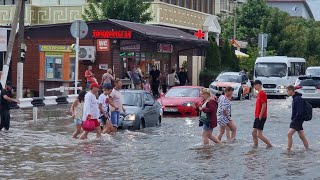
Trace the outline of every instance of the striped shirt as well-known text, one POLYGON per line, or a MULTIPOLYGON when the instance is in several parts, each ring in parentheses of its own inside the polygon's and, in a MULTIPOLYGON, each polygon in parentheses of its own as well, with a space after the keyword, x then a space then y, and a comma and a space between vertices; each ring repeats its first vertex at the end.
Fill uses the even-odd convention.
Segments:
POLYGON ((219 126, 222 127, 229 123, 229 121, 228 117, 229 116, 230 118, 231 116, 231 103, 230 101, 226 96, 222 95, 219 98, 218 102, 217 118, 219 126), (226 110, 228 112, 228 116, 227 116, 224 115, 223 111, 226 110))

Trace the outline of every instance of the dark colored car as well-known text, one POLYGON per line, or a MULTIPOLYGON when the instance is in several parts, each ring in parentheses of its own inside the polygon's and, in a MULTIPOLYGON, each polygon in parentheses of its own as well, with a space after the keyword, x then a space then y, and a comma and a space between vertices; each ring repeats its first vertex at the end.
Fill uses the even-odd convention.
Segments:
POLYGON ((120 114, 120 118, 119 127, 122 128, 126 128, 132 130, 137 130, 143 128, 155 126, 160 124, 162 119, 162 109, 160 103, 155 100, 150 93, 145 92, 147 91, 139 90, 121 90, 121 93, 123 97, 123 103, 124 107, 126 110, 126 112, 120 114))

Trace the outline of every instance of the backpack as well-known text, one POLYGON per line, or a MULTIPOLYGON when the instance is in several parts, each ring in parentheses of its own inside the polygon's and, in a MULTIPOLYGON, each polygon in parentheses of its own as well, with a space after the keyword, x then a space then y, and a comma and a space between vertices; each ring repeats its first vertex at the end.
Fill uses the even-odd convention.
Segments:
POLYGON ((305 121, 308 121, 312 120, 313 115, 312 117, 313 109, 313 108, 311 104, 304 100, 305 105, 304 109, 305 111, 305 121))

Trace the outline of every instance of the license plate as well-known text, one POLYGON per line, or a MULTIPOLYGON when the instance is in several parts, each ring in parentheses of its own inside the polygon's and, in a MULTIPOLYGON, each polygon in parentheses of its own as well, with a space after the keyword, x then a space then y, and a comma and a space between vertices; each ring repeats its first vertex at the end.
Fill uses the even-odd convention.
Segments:
POLYGON ((167 112, 177 112, 179 111, 175 108, 165 108, 164 111, 167 112))
POLYGON ((309 93, 315 93, 315 90, 305 90, 302 92, 309 93))

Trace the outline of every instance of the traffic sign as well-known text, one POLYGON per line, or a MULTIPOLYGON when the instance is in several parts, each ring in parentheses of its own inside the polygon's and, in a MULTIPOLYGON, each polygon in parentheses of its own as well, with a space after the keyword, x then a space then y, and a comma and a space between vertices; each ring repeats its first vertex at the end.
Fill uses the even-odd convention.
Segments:
POLYGON ((73 37, 76 38, 82 39, 83 38, 88 34, 88 28, 87 24, 83 21, 81 20, 77 20, 73 22, 70 28, 70 31, 73 37))

